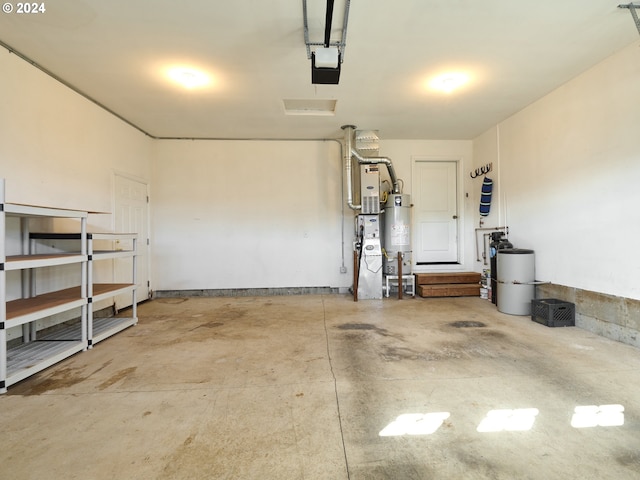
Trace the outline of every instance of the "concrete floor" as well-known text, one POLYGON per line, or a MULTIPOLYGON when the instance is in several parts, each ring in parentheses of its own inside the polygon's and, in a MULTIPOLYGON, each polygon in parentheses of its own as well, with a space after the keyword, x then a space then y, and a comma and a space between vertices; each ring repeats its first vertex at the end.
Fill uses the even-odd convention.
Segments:
POLYGON ((11 388, 0 400, 0 478, 23 479, 394 479, 640 479, 640 350, 573 328, 548 328, 522 317, 500 314, 488 301, 477 298, 384 300, 353 302, 349 296, 157 299, 139 306, 139 324, 11 388), (589 428, 573 428, 572 421, 592 422, 589 428), (575 407, 596 406, 574 417, 575 407))

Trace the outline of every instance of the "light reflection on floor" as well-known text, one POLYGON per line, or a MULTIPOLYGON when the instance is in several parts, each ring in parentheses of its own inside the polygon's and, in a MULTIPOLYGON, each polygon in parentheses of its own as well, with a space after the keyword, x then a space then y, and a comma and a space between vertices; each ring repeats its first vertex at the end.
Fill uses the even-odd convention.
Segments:
POLYGON ((571 426, 575 428, 604 427, 620 426, 624 425, 624 406, 617 404, 610 405, 601 405, 579 406, 575 408, 571 422, 571 426))
POLYGON ((417 414, 404 414, 400 415, 380 432, 378 436, 426 435, 434 434, 451 414, 448 412, 435 412, 437 413, 417 414))
POLYGON ((540 411, 535 408, 522 408, 520 409, 508 409, 494 410, 490 411, 477 427, 477 431, 482 433, 508 431, 528 431, 533 427, 536 418, 540 411))
MULTIPOLYGON (((532 429, 540 412, 537 408, 519 408, 490 410, 477 427, 477 432, 483 433, 528 431, 532 429)), ((432 413, 409 413, 400 415, 379 432, 379 436, 384 437, 412 435, 430 435, 435 433, 451 415, 449 412, 434 412, 432 413)), ((602 405, 576 406, 570 423, 573 428, 611 427, 624 425, 624 406, 617 404, 602 405)))

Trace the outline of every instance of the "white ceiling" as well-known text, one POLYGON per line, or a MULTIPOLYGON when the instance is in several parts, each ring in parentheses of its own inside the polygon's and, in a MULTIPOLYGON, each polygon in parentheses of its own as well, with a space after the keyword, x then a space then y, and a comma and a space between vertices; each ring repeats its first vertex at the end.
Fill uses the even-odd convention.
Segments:
MULTIPOLYGON (((0 13, 0 41, 155 138, 341 138, 341 125, 353 124, 362 129, 377 129, 382 139, 471 139, 639 38, 629 10, 618 8, 619 0, 351 0, 340 85, 313 85, 304 37, 302 0, 43 0, 47 12, 35 14, 0 13), (161 73, 163 68, 174 63, 189 63, 209 71, 217 80, 212 88, 188 92, 169 84, 161 73), (449 68, 472 72, 472 82, 455 94, 433 94, 422 86, 429 77, 449 68), (283 99, 337 100, 335 116, 292 116, 284 114, 283 99)), ((325 0, 308 0, 310 42, 323 42, 325 0)), ((345 0, 336 0, 331 41, 339 41, 345 0)))

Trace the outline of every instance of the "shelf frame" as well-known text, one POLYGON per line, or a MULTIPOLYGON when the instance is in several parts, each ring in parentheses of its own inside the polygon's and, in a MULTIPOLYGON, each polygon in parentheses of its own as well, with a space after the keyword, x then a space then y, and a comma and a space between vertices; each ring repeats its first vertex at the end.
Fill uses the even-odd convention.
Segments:
POLYGON ((89 212, 62 208, 53 208, 33 205, 6 203, 5 179, 0 179, 0 236, 2 240, 0 251, 0 393, 6 393, 7 387, 32 375, 72 355, 88 348, 87 327, 88 298, 87 279, 87 220, 89 212), (29 218, 71 218, 80 220, 80 253, 48 255, 30 255, 29 234, 29 218), (53 341, 39 342, 36 338, 36 321, 60 313, 72 310, 80 307, 80 339, 72 341, 53 341), (80 268, 80 286, 39 295, 35 295, 35 281, 32 274, 39 267, 79 264, 80 268), (22 243, 22 255, 7 256, 6 247, 6 222, 8 217, 19 217, 22 243), (7 302, 7 271, 22 271, 22 298, 7 302), (7 345, 7 329, 23 325, 23 344, 9 349, 7 345))
POLYGON ((0 393, 6 393, 8 387, 76 353, 89 349, 95 344, 137 323, 137 233, 87 233, 87 218, 90 213, 103 213, 20 204, 5 203, 5 180, 0 178, 0 234, 3 243, 0 252, 0 393), (80 264, 80 285, 42 294, 36 294, 35 272, 38 268, 80 264), (93 283, 93 262, 114 259, 132 258, 131 283, 93 283), (80 220, 80 233, 33 233, 29 231, 29 218, 72 218, 80 220), (126 293, 132 294, 132 317, 119 316, 94 318, 93 309, 94 303, 126 293), (61 325, 37 338, 35 321, 80 308, 80 318, 70 324, 61 325), (20 217, 21 255, 6 256, 6 223, 7 217, 20 217), (80 242, 80 251, 57 253, 37 253, 37 240, 75 240, 80 242), (7 271, 22 271, 22 298, 6 301, 7 271), (94 250, 94 240, 118 241, 131 241, 131 249, 94 250), (7 345, 7 329, 23 326, 23 343, 9 349, 7 345))
POLYGON ((87 248, 89 260, 87 266, 88 295, 91 300, 88 305, 87 325, 88 331, 88 348, 93 349, 93 345, 124 329, 137 324, 138 320, 137 315, 137 234, 133 233, 90 233, 87 238, 87 248), (132 258, 132 284, 96 284, 93 280, 93 262, 104 259, 132 258), (108 328, 103 327, 103 320, 94 318, 93 309, 93 302, 129 292, 132 296, 132 317, 113 317, 108 328), (115 242, 122 241, 131 241, 132 248, 128 250, 120 250, 98 251, 94 250, 94 240, 115 242))
MULTIPOLYGON (((118 233, 108 232, 96 233, 90 232, 86 234, 87 252, 87 341, 89 350, 94 344, 130 326, 137 324, 137 300, 136 296, 137 278, 137 233, 118 233), (94 331, 94 326, 98 319, 94 318, 94 303, 129 292, 132 296, 132 317, 114 317, 112 323, 118 326, 107 329, 99 328, 99 334, 94 331), (132 258, 133 265, 132 272, 132 283, 104 283, 96 284, 93 280, 93 261, 121 259, 124 258, 132 258), (131 248, 121 249, 115 247, 111 250, 95 250, 93 241, 107 241, 113 244, 125 241, 131 241, 131 248)), ((36 244, 38 240, 81 241, 81 235, 77 233, 43 233, 35 232, 29 234, 29 247, 31 252, 36 252, 36 244)))
POLYGON ((6 393, 6 387, 10 386, 35 374, 79 352, 86 350, 86 346, 83 340, 61 340, 59 341, 33 341, 13 348, 9 351, 8 370, 6 376, 4 393, 6 393))

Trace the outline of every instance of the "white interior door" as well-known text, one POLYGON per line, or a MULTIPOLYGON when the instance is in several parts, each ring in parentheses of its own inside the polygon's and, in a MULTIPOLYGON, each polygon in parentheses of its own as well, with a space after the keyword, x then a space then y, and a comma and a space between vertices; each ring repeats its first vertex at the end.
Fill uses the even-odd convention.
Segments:
POLYGON ((450 161, 428 161, 416 160, 414 164, 414 217, 415 235, 414 256, 417 264, 448 263, 458 263, 458 231, 457 178, 458 162, 454 160, 450 161))
MULTIPOLYGON (((115 174, 114 183, 114 230, 121 233, 138 233, 137 248, 137 302, 149 299, 150 288, 149 281, 148 229, 149 221, 148 198, 148 184, 121 175, 115 174)), ((131 259, 117 259, 114 264, 114 276, 116 282, 131 282, 131 259)), ((131 305, 131 297, 128 293, 115 298, 116 308, 120 309, 131 305)), ((118 248, 128 248, 127 244, 118 246, 118 248)))

